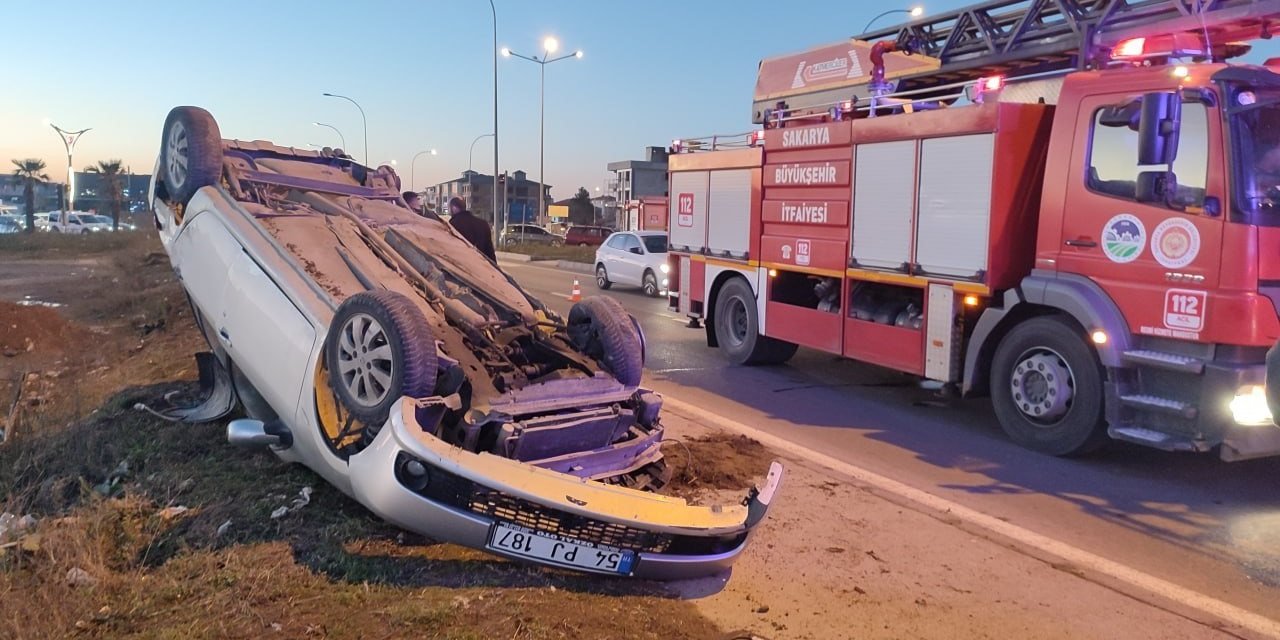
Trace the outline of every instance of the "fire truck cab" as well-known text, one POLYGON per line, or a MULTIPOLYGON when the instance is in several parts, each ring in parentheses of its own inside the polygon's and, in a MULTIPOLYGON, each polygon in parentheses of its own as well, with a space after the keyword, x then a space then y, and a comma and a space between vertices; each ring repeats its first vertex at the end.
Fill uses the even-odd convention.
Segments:
POLYGON ((1022 34, 1037 46, 1034 66, 1009 42, 1000 63, 954 46, 977 10, 999 23, 1044 23, 1045 3, 999 0, 826 47, 762 61, 755 102, 761 130, 740 136, 676 141, 670 159, 671 307, 705 324, 708 342, 737 364, 781 364, 801 345, 940 381, 968 395, 990 395, 1002 429, 1023 446, 1056 456, 1085 453, 1114 438, 1174 451, 1217 451, 1225 461, 1280 454, 1280 428, 1273 424, 1264 387, 1267 348, 1280 338, 1280 78, 1271 66, 1228 65, 1224 60, 1248 50, 1238 41, 1263 35, 1280 16, 1280 2, 1220 3, 1186 14, 1178 2, 1148 2, 1139 16, 1096 17, 1087 40, 1064 35, 1056 68, 1043 45, 1051 38, 1022 34), (935 49, 917 37, 933 33, 935 49))

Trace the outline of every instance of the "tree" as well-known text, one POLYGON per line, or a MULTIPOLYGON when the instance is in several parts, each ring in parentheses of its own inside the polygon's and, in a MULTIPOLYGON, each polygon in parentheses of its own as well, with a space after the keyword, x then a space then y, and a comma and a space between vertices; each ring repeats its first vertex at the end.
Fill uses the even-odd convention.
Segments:
POLYGON ((13 159, 13 163, 16 167, 14 175, 25 179, 23 192, 26 211, 26 233, 32 233, 35 229, 35 184, 49 180, 49 176, 44 173, 47 164, 42 160, 31 158, 21 160, 13 159))
POLYGON ((568 205, 569 211, 568 210, 569 219, 572 224, 587 225, 595 224, 595 209, 590 197, 589 193, 585 188, 580 187, 577 192, 570 200, 568 205))
POLYGON ((123 197, 121 180, 122 172, 122 160, 111 160, 101 161, 95 166, 88 167, 86 171, 102 175, 102 196, 107 202, 110 210, 113 223, 113 231, 118 231, 121 212, 123 205, 123 197))

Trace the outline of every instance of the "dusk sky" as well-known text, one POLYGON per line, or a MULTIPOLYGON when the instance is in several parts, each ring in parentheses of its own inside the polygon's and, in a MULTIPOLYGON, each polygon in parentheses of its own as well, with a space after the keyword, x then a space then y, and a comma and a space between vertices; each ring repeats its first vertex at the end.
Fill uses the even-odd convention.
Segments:
MULTIPOLYGON (((5 43, 10 58, 0 99, 0 159, 38 157, 48 162, 53 180, 65 180, 63 145, 43 119, 68 129, 93 128, 76 147, 76 169, 105 158, 120 158, 136 172, 151 172, 165 115, 175 105, 198 105, 212 111, 226 138, 265 139, 285 146, 338 145, 337 133, 310 124, 319 120, 341 128, 353 156, 362 156, 360 115, 350 103, 320 95, 326 91, 355 97, 368 113, 369 161, 397 160, 406 188, 411 178, 410 160, 417 151, 435 147, 440 155, 418 159, 416 187, 455 177, 467 168, 470 143, 492 127, 492 30, 489 5, 485 0, 352 2, 284 2, 235 0, 187 3, 148 1, 113 3, 48 0, 7 4, 5 43)), ((872 16, 896 4, 883 2, 784 4, 762 1, 592 1, 520 2, 497 0, 499 45, 527 55, 539 54, 544 36, 557 35, 565 52, 582 49, 586 56, 547 66, 546 170, 555 198, 569 197, 578 186, 604 187, 609 161, 640 158, 646 145, 666 145, 673 137, 749 132, 752 91, 759 59, 840 40, 858 33, 872 16)), ((525 169, 534 180, 538 170, 538 65, 514 58, 499 58, 502 169, 525 169)), ((475 169, 492 171, 492 145, 487 138, 475 145, 475 169)), ((1257 43, 1251 61, 1280 54, 1280 44, 1257 43)), ((926 12, 953 9, 970 1, 924 2, 926 12)), ((885 27, 906 16, 897 14, 876 24, 885 27)))

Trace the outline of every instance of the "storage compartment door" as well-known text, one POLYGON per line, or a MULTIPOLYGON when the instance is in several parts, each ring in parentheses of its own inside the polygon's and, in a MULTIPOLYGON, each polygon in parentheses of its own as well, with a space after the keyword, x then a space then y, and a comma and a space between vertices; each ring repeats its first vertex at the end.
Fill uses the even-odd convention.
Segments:
POLYGON ((670 198, 673 205, 669 235, 669 244, 673 250, 701 253, 706 249, 707 229, 708 171, 671 172, 670 198))
POLYGON ((924 273, 970 279, 980 279, 987 269, 994 142, 993 133, 923 140, 921 148, 921 160, 916 262, 924 273))
POLYGON ((858 267, 903 271, 911 259, 912 227, 914 210, 916 155, 916 142, 912 140, 858 145, 855 152, 855 175, 853 191, 852 258, 858 267))
POLYGON ((747 258, 750 233, 752 170, 748 169, 710 171, 707 224, 708 228, 708 250, 709 255, 738 258, 747 258))

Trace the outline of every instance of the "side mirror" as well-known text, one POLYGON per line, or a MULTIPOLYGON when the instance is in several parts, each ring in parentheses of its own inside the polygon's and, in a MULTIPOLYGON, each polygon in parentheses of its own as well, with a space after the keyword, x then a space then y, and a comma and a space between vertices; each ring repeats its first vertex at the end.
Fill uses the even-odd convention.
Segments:
POLYGON ((1135 187, 1135 198, 1138 202, 1151 203, 1167 203, 1177 193, 1177 185, 1176 176, 1173 172, 1159 171, 1146 171, 1138 174, 1135 187))
POLYGON ((1145 93, 1142 98, 1139 126, 1139 165, 1171 165, 1176 158, 1180 127, 1181 105, 1181 96, 1177 93, 1145 93))
POLYGON ((639 247, 632 247, 631 249, 630 247, 630 252, 637 255, 643 255, 643 249, 639 247))
POLYGON ((1125 127, 1135 131, 1139 130, 1141 110, 1141 103, 1137 100, 1132 100, 1122 104, 1114 105, 1103 108, 1099 116, 1099 125, 1115 128, 1125 127))

